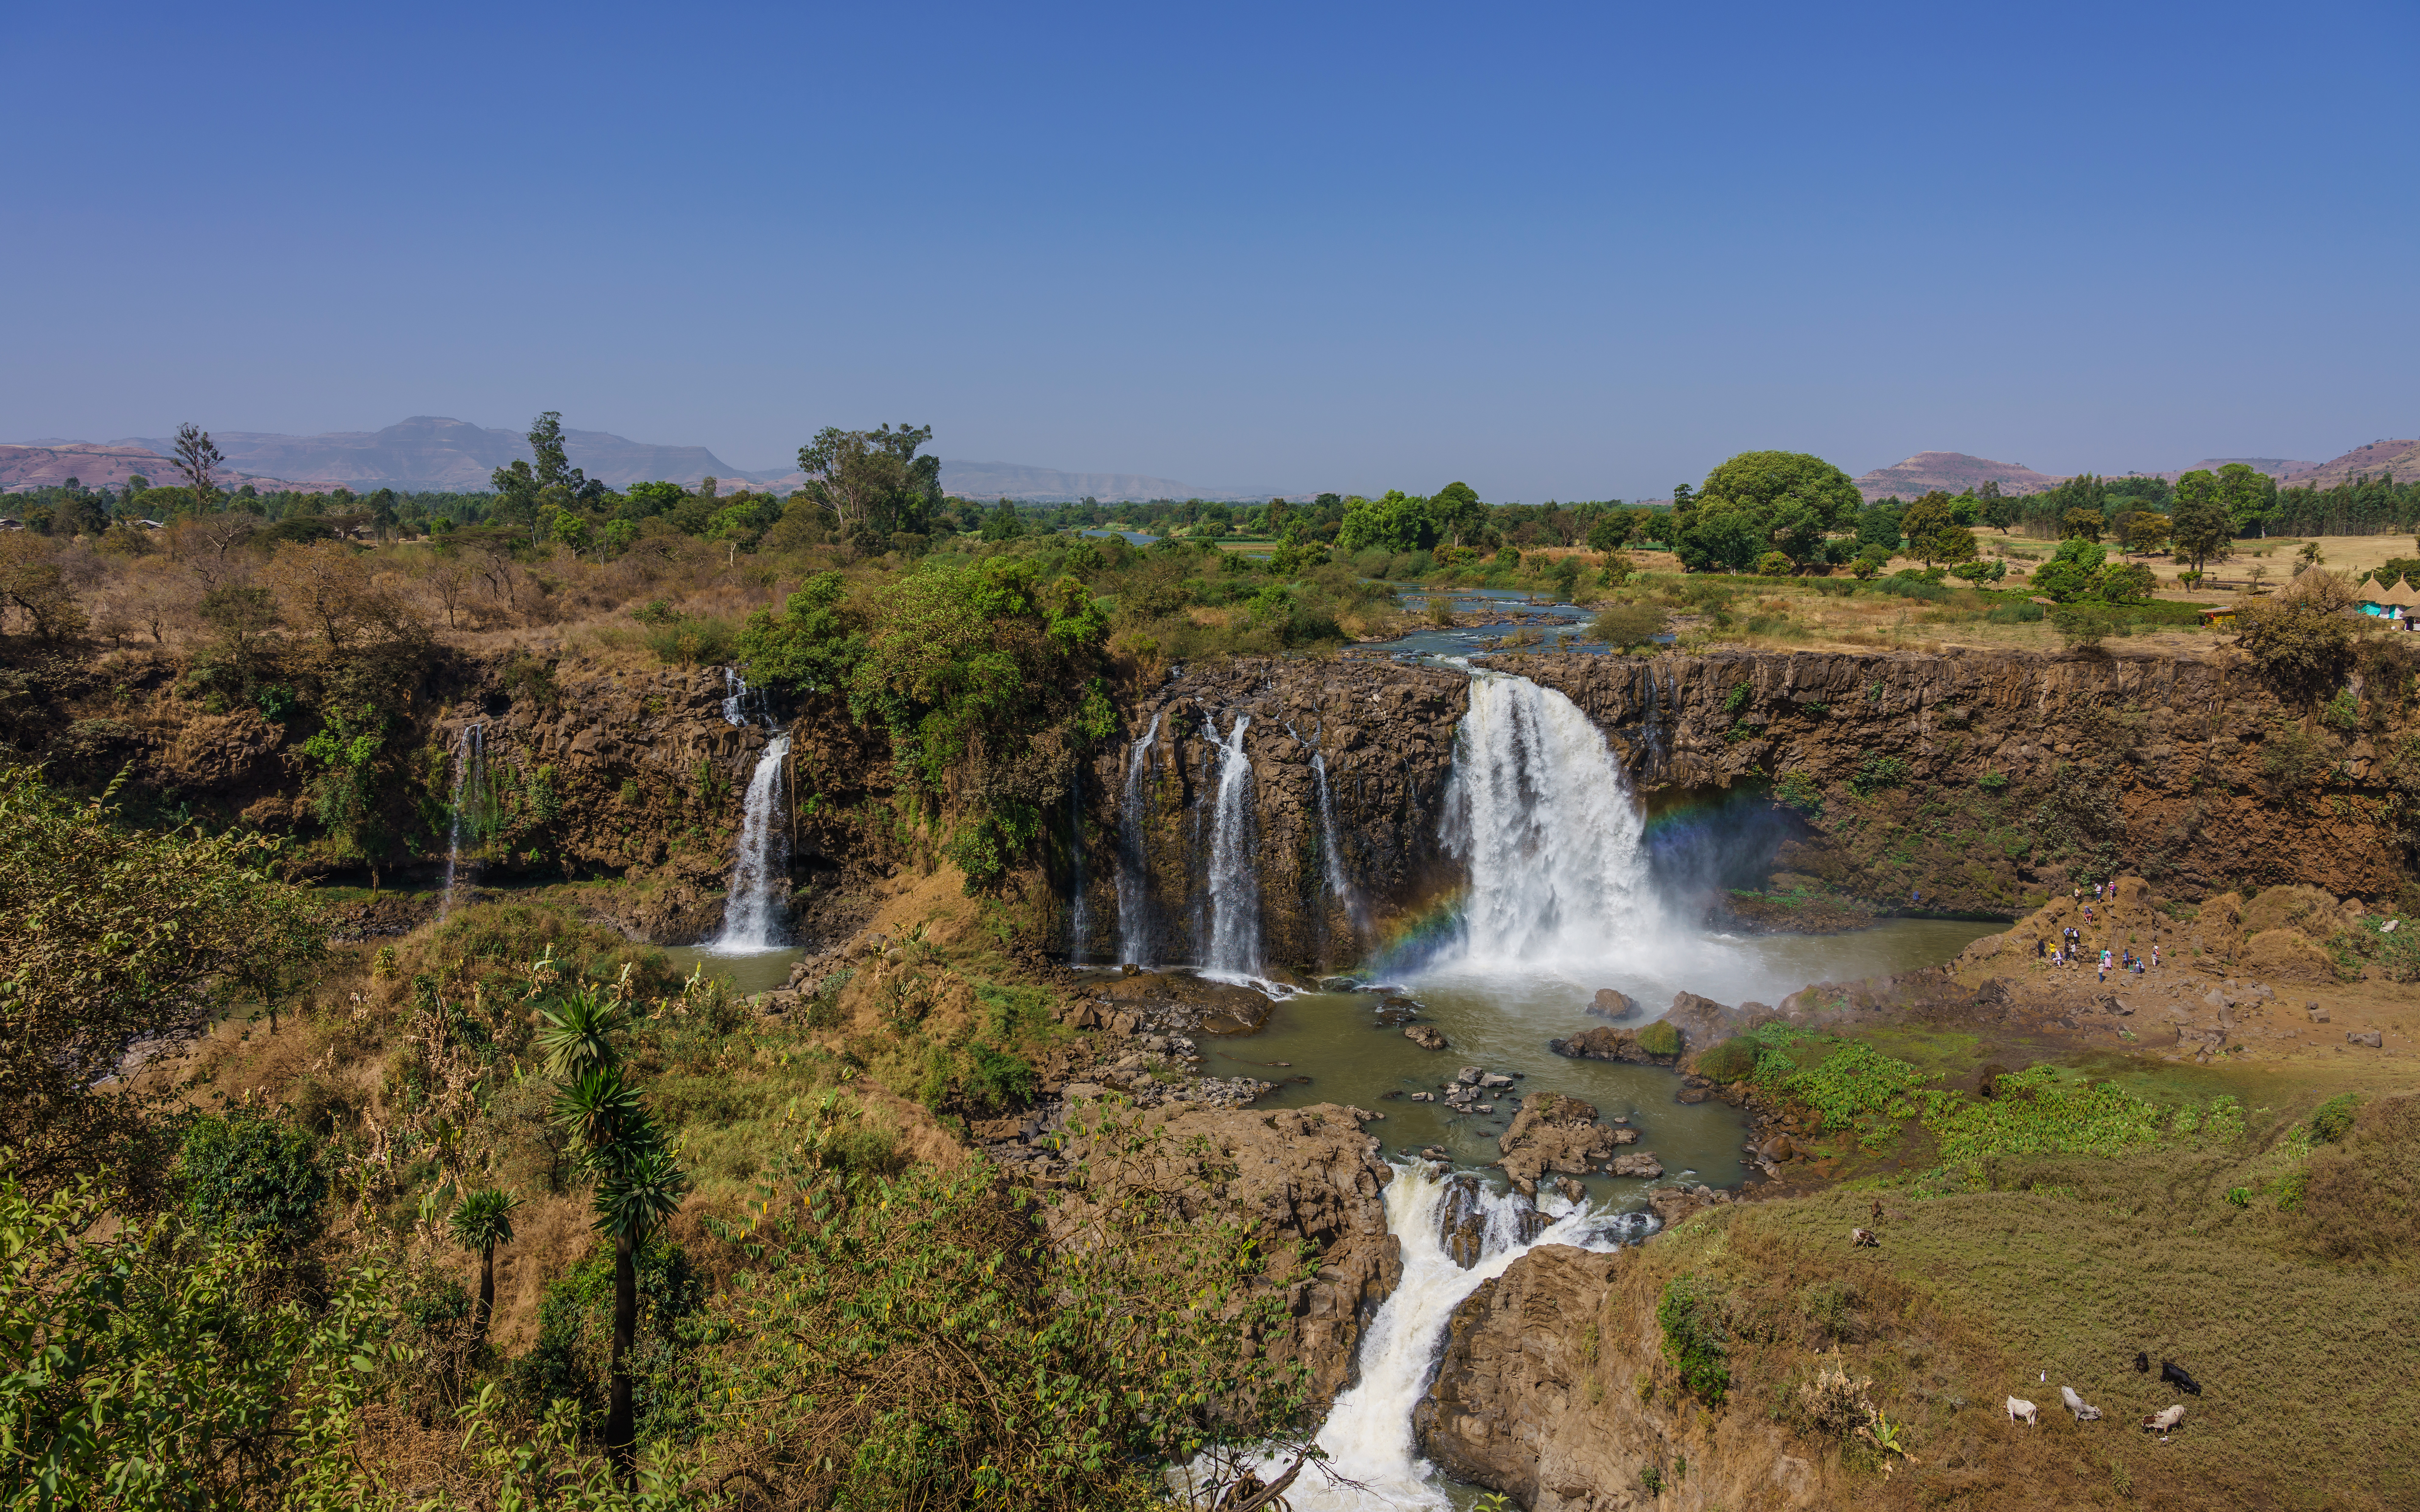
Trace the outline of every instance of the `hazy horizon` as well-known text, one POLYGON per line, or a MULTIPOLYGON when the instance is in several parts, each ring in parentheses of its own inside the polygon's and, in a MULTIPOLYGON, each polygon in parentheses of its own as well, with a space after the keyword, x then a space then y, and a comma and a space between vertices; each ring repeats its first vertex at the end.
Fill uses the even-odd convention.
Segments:
POLYGON ((200 80, 201 87, 102 90, 91 106, 19 113, 8 155, 19 210, 0 271, 22 297, 0 381, 0 434, 106 440, 204 427, 306 436, 439 414, 517 431, 534 415, 775 472, 824 424, 930 424, 943 456, 1180 480, 1201 490, 1430 488, 1461 477, 1491 500, 1659 496, 1741 449, 1811 450, 1855 474, 1937 449, 2060 473, 2167 470, 2209 455, 2325 458, 2420 426, 2407 357, 2420 332, 2411 196, 2379 195, 2420 164, 2400 101, 2420 13, 2373 3, 2308 8, 2054 6, 2021 13, 1534 8, 1514 17, 1443 7, 1368 13, 1260 7, 1205 16, 1082 9, 791 10, 602 7, 566 16, 440 6, 405 13, 53 8, 15 18, 21 77, 200 80))

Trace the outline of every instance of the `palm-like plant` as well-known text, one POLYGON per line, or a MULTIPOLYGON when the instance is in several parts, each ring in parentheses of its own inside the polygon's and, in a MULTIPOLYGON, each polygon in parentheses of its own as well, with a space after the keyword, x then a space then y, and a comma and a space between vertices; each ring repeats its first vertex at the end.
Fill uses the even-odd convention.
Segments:
POLYGON ((492 1311, 494 1290, 493 1259, 496 1246, 514 1238, 511 1214, 521 1203, 520 1198, 500 1189, 489 1188, 468 1193, 457 1206, 449 1219, 449 1228, 456 1243, 479 1254, 481 1266, 478 1297, 473 1324, 473 1350, 484 1346, 492 1311))
POLYGON ((613 1333, 609 1367, 609 1405, 605 1431, 607 1452, 626 1485, 635 1480, 635 1420, 628 1359, 635 1345, 637 1257, 648 1236, 677 1209, 687 1180, 620 1061, 618 1040, 627 1023, 623 1000, 581 987, 543 1012, 539 1041, 548 1056, 548 1072, 561 1082, 555 1107, 556 1120, 578 1139, 582 1160, 595 1178, 597 1227, 613 1238, 615 1261, 613 1333))

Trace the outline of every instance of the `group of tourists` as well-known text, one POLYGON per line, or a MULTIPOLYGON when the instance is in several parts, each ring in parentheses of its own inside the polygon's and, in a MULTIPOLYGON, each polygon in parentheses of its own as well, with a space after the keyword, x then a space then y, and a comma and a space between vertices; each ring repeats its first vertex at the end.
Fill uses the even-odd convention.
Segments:
MULTIPOLYGON (((2097 954, 2096 967, 2099 980, 2104 983, 2113 969, 2124 974, 2142 975, 2148 967, 2155 969, 2160 965, 2160 947, 2155 943, 2148 959, 2135 953, 2130 947, 2116 950, 2105 947, 2093 953, 2086 947, 2083 929, 2071 925, 2061 929, 2057 949, 2050 949, 2048 938, 2037 937, 2037 958, 2055 967, 2071 966, 2097 954)), ((2115 884, 2095 883, 2091 889, 2093 903, 2084 903, 2084 889, 2080 885, 2071 891, 2072 901, 2080 906, 2086 925, 2096 922, 2096 907, 2105 900, 2114 901, 2115 884)))

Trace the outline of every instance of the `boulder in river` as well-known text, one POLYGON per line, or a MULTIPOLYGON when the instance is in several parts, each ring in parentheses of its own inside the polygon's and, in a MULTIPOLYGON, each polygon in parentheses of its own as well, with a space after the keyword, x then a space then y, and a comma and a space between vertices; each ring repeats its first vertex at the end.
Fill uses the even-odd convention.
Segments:
POLYGON ((1449 1042, 1441 1030, 1427 1025, 1412 1025, 1404 1029, 1404 1036, 1425 1050, 1441 1051, 1449 1048, 1449 1042))
POLYGON ((1618 1022, 1635 1017, 1640 1011, 1637 1001, 1616 989, 1605 988, 1596 992, 1587 1012, 1591 1015, 1618 1022))
POLYGON ((1609 1174, 1618 1177, 1652 1179, 1660 1178, 1665 1172, 1658 1157, 1652 1151, 1643 1150, 1624 1151, 1615 1156, 1608 1166, 1609 1174))
POLYGON ((1548 1041, 1548 1047, 1553 1053, 1574 1058, 1590 1058, 1644 1064, 1670 1065, 1675 1061, 1687 1043, 1681 1032, 1668 1022, 1659 1021, 1633 1030, 1599 1026, 1565 1039, 1548 1041))
POLYGON ((1599 1121, 1596 1106, 1578 1099, 1547 1091, 1529 1098, 1499 1140, 1500 1165, 1516 1190, 1533 1196, 1540 1180, 1549 1171, 1574 1176, 1587 1173, 1592 1161, 1606 1159, 1622 1142, 1621 1134, 1637 1138, 1634 1131, 1618 1131, 1599 1121))

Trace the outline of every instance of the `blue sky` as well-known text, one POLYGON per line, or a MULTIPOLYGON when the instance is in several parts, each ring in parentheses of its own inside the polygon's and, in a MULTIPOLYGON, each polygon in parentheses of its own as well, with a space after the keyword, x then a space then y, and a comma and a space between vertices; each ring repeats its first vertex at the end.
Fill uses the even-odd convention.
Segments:
POLYGON ((1962 450, 2054 471, 2173 467, 2209 455, 2321 457, 2420 426, 2420 135, 2410 101, 2420 7, 2355 5, 1829 6, 15 6, 0 23, 11 80, 0 136, 12 213, 0 236, 0 438, 159 436, 187 418, 219 430, 363 429, 427 412, 516 427, 549 408, 573 426, 711 448, 738 468, 776 468, 819 425, 927 423, 944 456, 1160 474, 1202 486, 1428 490, 1459 476, 1492 500, 1659 495, 1743 448, 1812 450, 1856 472, 1925 449, 1962 450))

